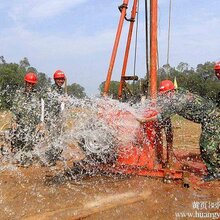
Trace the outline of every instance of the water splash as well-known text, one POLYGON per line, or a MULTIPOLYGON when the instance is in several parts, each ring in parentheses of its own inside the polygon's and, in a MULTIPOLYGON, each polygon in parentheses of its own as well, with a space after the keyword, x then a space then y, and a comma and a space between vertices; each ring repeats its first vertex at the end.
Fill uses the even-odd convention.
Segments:
MULTIPOLYGON (((44 100, 45 106, 40 108, 41 102, 34 97, 30 102, 27 97, 20 99, 21 93, 17 93, 14 98, 16 106, 12 105, 11 109, 16 115, 22 114, 25 110, 25 116, 20 117, 15 129, 11 129, 10 138, 6 141, 13 144, 21 144, 21 148, 15 149, 11 152, 6 146, 6 152, 7 156, 2 157, 2 161, 15 163, 17 162, 28 166, 35 163, 47 166, 56 165, 56 161, 62 161, 64 166, 71 166, 71 162, 83 160, 85 157, 93 155, 100 160, 106 161, 107 157, 117 151, 116 147, 122 145, 126 146, 128 144, 136 141, 136 135, 140 126, 139 122, 134 118, 138 115, 142 115, 144 111, 140 104, 132 105, 129 103, 124 103, 108 98, 98 97, 94 97, 82 99, 78 99, 73 97, 61 96, 56 93, 49 92, 46 100, 44 100), (43 124, 43 129, 36 130, 37 124, 43 124), (20 141, 13 143, 13 138, 20 141), (42 120, 42 108, 44 111, 43 116, 44 120, 42 120), (65 108, 62 107, 65 102, 65 108), (70 164, 67 163, 71 160, 70 164), (55 113, 53 112, 55 108, 55 113)), ((145 108, 147 102, 145 102, 145 108)))

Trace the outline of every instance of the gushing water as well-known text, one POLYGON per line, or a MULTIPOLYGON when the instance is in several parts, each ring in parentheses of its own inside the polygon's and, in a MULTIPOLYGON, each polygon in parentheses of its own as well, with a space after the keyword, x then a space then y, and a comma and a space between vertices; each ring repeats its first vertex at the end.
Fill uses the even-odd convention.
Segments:
MULTIPOLYGON (((143 104, 122 103, 108 98, 93 97, 83 99, 79 99, 63 96, 61 97, 56 94, 50 93, 49 98, 43 101, 40 99, 36 100, 32 103, 24 102, 20 102, 18 113, 19 111, 21 115, 25 112, 23 119, 20 117, 19 123, 12 124, 11 128, 5 131, 9 113, 2 113, 0 126, 6 135, 4 140, 1 144, 0 210, 4 217, 3 219, 19 219, 32 213, 45 213, 45 210, 54 210, 70 206, 79 207, 87 202, 91 207, 99 205, 98 201, 107 202, 114 199, 119 202, 128 196, 132 198, 136 198, 138 192, 143 190, 143 182, 133 181, 127 181, 122 175, 118 176, 107 173, 111 178, 104 177, 94 179, 92 178, 81 181, 78 177, 83 177, 86 175, 93 175, 90 168, 101 164, 107 164, 114 167, 114 164, 117 153, 123 149, 126 155, 126 147, 137 143, 137 135, 142 127, 136 119, 146 115, 146 109, 156 109, 147 101, 143 104), (124 188, 134 190, 131 192, 118 194, 118 191, 124 192, 124 188), (110 195, 107 200, 102 200, 102 195, 99 199, 100 194, 110 195), (32 111, 36 111, 33 116, 32 111), (17 142, 19 147, 15 147, 17 142), (32 119, 36 117, 37 121, 32 119)), ((11 110, 16 116, 17 112, 15 106, 12 106, 11 110)))
MULTIPOLYGON (((97 163, 113 163, 119 146, 125 146, 129 143, 136 141, 136 134, 141 124, 134 118, 142 113, 140 106, 127 103, 123 103, 107 98, 94 97, 82 99, 78 99, 64 96, 62 98, 54 93, 50 93, 50 99, 44 99, 44 101, 36 99, 32 102, 27 101, 22 99, 19 92, 14 98, 15 100, 10 109, 12 113, 1 113, 2 121, 12 121, 10 126, 1 125, 2 134, 5 134, 3 142, 1 142, 1 166, 0 170, 3 175, 10 176, 18 181, 13 186, 21 191, 30 187, 30 195, 26 195, 23 200, 24 204, 31 198, 35 198, 38 204, 43 202, 46 207, 44 193, 39 186, 39 179, 32 180, 28 176, 32 176, 31 172, 36 172, 34 167, 45 169, 40 177, 43 177, 42 181, 46 183, 47 177, 64 176, 72 171, 72 167, 77 163, 85 162, 90 165, 94 165, 97 163), (27 167, 25 171, 19 167, 27 167), (3 129, 8 126, 7 130, 3 129), (55 109, 55 113, 51 112, 55 109)), ((1 179, 0 184, 3 186, 0 191, 0 207, 5 207, 3 211, 7 217, 16 219, 16 215, 12 205, 6 202, 8 198, 5 192, 9 190, 5 189, 4 180, 1 179)), ((51 185, 47 192, 51 194, 56 194, 56 185, 51 185)), ((22 210, 23 215, 27 214, 27 209, 22 210)), ((60 180, 65 182, 66 178, 58 178, 60 180)), ((68 187, 72 189, 73 186, 67 183, 68 187)), ((74 172, 73 175, 66 175, 74 178, 74 172)), ((78 191, 80 190, 74 187, 74 190, 78 191)), ((36 212, 41 212, 39 208, 36 212)), ((88 170, 87 174, 91 173, 88 170)))
POLYGON ((106 157, 110 157, 117 151, 116 147, 128 144, 135 141, 137 132, 140 127, 139 122, 134 118, 138 115, 141 115, 143 110, 139 105, 132 105, 107 98, 96 97, 81 99, 77 99, 73 97, 65 96, 58 96, 58 94, 50 92, 47 99, 43 100, 42 98, 39 100, 35 97, 21 95, 21 93, 16 94, 13 99, 11 109, 15 116, 15 120, 12 119, 12 126, 6 139, 7 144, 2 147, 2 155, 4 155, 1 159, 2 163, 17 164, 27 166, 34 164, 38 164, 48 166, 52 166, 56 165, 57 161, 62 161, 65 167, 68 161, 77 162, 89 156, 94 156, 100 160, 104 161, 108 161, 106 157))

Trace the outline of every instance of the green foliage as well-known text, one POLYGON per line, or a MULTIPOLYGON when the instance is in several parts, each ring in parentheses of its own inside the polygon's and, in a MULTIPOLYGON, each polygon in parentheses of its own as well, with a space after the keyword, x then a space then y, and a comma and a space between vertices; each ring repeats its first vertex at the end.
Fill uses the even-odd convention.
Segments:
POLYGON ((42 88, 48 87, 51 83, 45 73, 38 73, 35 67, 30 67, 30 64, 27 58, 25 58, 18 63, 20 64, 12 63, 6 63, 6 62, 3 56, 1 56, 0 59, 0 109, 8 109, 10 108, 12 103, 11 102, 16 91, 24 86, 24 77, 27 72, 35 72, 38 76, 38 83, 36 87, 37 89, 42 90, 44 89, 42 88))
POLYGON ((4 58, 4 56, 0 56, 0 58, 1 64, 5 64, 6 62, 4 58))
POLYGON ((27 71, 25 72, 30 72, 26 70, 28 69, 27 68, 31 67, 30 66, 30 64, 27 57, 24 57, 22 61, 21 59, 20 63, 19 61, 20 67, 21 68, 25 70, 27 71))
MULTIPOLYGON (((117 99, 118 97, 118 90, 120 82, 118 81, 111 81, 110 84, 109 93, 108 91, 109 97, 110 95, 113 99, 117 99)), ((102 95, 104 91, 104 88, 105 82, 102 82, 99 86, 99 90, 102 95)))
MULTIPOLYGON (((141 95, 145 93, 144 91, 146 90, 146 80, 144 79, 138 79, 140 80, 136 81, 130 83, 126 82, 126 87, 125 85, 123 91, 122 95, 122 99, 123 101, 134 100, 132 101, 136 100, 136 101, 140 99, 141 95)), ((110 83, 110 87, 108 92, 109 96, 113 98, 114 99, 118 99, 118 91, 120 83, 119 81, 111 81, 110 83)), ((102 93, 103 95, 105 82, 102 82, 99 86, 99 89, 101 95, 102 93)))
POLYGON ((68 95, 71 95, 76 97, 77 98, 82 98, 86 97, 86 95, 84 87, 83 87, 80 85, 76 83, 74 83, 72 84, 67 86, 68 95))
MULTIPOLYGON (((165 79, 169 79, 173 81, 176 76, 178 86, 186 89, 203 97, 209 98, 214 101, 216 101, 218 94, 220 90, 220 83, 215 75, 213 68, 215 63, 213 62, 206 62, 203 64, 198 64, 196 69, 190 67, 186 62, 181 62, 176 68, 169 65, 165 65, 158 69, 158 86, 159 82, 165 79)), ((135 82, 133 91, 133 84, 127 84, 136 97, 142 93, 143 95, 143 90, 140 85, 143 83, 140 79, 139 81, 135 82)), ((119 81, 111 81, 109 93, 113 98, 118 98, 118 93, 119 81)), ((102 82, 99 87, 100 93, 103 94, 104 82, 102 82)))
POLYGON ((215 73, 213 68, 215 64, 214 62, 206 62, 203 64, 198 64, 197 67, 196 71, 197 73, 198 74, 205 79, 211 79, 215 80, 216 78, 215 73))
POLYGON ((180 62, 177 67, 176 69, 180 72, 185 72, 189 70, 189 64, 184 62, 180 62))
POLYGON ((23 80, 25 73, 20 67, 18 64, 14 63, 10 63, 2 62, 0 65, 0 90, 1 94, 0 99, 0 108, 3 109, 8 109, 11 105, 12 96, 15 94, 16 90, 22 86, 23 84, 23 80))
POLYGON ((50 86, 51 86, 51 82, 50 78, 47 77, 45 73, 38 72, 40 73, 37 73, 38 78, 38 82, 36 86, 37 89, 40 90, 44 90, 50 86))
MULTIPOLYGON (((41 92, 43 92, 47 91, 47 88, 51 86, 51 79, 47 77, 46 73, 38 72, 36 68, 31 66, 27 58, 26 57, 22 59, 19 63, 20 64, 12 63, 7 63, 2 55, 1 57, 0 55, 0 109, 10 109, 10 108, 12 104, 13 97, 16 92, 16 90, 21 89, 24 85, 24 78, 25 74, 29 72, 33 72, 37 74, 38 78, 38 82, 36 85, 36 89, 41 92)), ((85 89, 80 85, 76 83, 72 83, 74 84, 68 86, 68 94, 74 96, 78 98, 82 98, 86 97, 85 89)))
POLYGON ((168 75, 166 72, 166 66, 161 67, 158 72, 159 72, 158 82, 162 80, 167 79, 174 80, 175 76, 176 77, 178 84, 178 86, 186 89, 203 97, 204 97, 214 100, 212 101, 216 101, 218 92, 220 91, 220 83, 215 75, 214 70, 213 68, 215 63, 213 62, 206 62, 203 64, 198 64, 196 70, 195 70, 186 63, 181 62, 177 67, 178 68, 170 67, 170 70, 168 75))

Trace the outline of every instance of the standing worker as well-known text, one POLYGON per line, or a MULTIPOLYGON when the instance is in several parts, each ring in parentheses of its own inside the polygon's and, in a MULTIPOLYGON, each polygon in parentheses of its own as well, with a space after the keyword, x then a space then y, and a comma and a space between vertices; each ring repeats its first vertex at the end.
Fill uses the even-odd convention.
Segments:
POLYGON ((203 160, 206 165, 208 173, 203 179, 205 181, 209 181, 216 180, 220 179, 220 112, 213 102, 205 99, 200 96, 193 94, 188 91, 181 89, 175 89, 174 84, 169 80, 165 80, 161 82, 159 89, 159 93, 162 95, 159 98, 158 105, 160 109, 160 113, 157 115, 150 118, 138 120, 144 123, 148 121, 157 120, 160 122, 174 114, 180 115, 187 119, 196 123, 200 123, 202 128, 202 132, 200 138, 200 149, 201 155, 203 160))
MULTIPOLYGON (((214 67, 215 73, 218 79, 220 80, 220 61, 216 63, 214 67)), ((217 106, 220 107, 220 92, 219 90, 217 97, 217 106)))
POLYGON ((55 117, 60 117, 61 112, 64 110, 65 101, 64 94, 65 96, 66 84, 66 77, 63 71, 59 70, 56 70, 53 76, 55 82, 51 87, 51 91, 49 103, 51 110, 55 117), (65 90, 63 87, 64 83, 65 85, 65 90))
POLYGON ((48 162, 51 166, 56 164, 56 162, 61 154, 62 150, 57 142, 59 142, 59 138, 63 138, 61 136, 63 128, 63 115, 62 113, 65 107, 65 103, 66 97, 65 98, 66 82, 66 77, 63 71, 59 70, 56 70, 53 76, 55 82, 51 87, 50 91, 48 91, 45 98, 46 104, 45 108, 46 112, 45 121, 46 126, 49 132, 49 138, 51 143, 52 143, 50 147, 46 153, 46 155, 48 162), (63 85, 65 86, 65 90, 64 91, 63 85))
POLYGON ((55 71, 55 72, 53 76, 55 82, 56 83, 52 85, 52 90, 57 92, 58 93, 62 95, 64 94, 64 88, 62 87, 64 84, 66 80, 66 78, 64 72, 60 70, 59 70, 55 71))
POLYGON ((20 155, 19 161, 21 165, 27 166, 32 163, 32 156, 31 151, 34 150, 34 146, 37 142, 37 127, 40 123, 41 117, 41 110, 40 99, 35 89, 34 88, 37 83, 37 78, 36 73, 30 72, 25 75, 24 79, 25 83, 25 87, 23 91, 19 91, 17 92, 13 101, 12 109, 11 109, 14 115, 12 125, 12 151, 20 155))
POLYGON ((50 124, 49 127, 51 127, 51 121, 52 123, 55 118, 55 120, 61 117, 61 113, 64 109, 64 102, 65 98, 64 96, 65 94, 63 86, 65 82, 65 87, 66 85, 66 78, 64 72, 60 70, 56 70, 53 76, 55 82, 47 92, 45 93, 44 98, 46 102, 46 119, 49 123, 50 124))

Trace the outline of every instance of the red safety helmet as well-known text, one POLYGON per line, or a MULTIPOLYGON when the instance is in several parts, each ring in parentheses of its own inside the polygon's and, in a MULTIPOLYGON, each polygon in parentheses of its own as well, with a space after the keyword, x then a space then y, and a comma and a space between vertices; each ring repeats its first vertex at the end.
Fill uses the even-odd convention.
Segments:
POLYGON ((159 93, 162 94, 166 93, 167 92, 175 89, 175 87, 172 81, 168 80, 164 80, 162 81, 161 82, 159 88, 159 93))
POLYGON ((31 72, 30 72, 26 74, 24 78, 25 81, 31 83, 36 84, 38 79, 37 80, 37 75, 35 73, 31 72))
POLYGON ((216 63, 214 67, 215 73, 218 79, 220 80, 220 61, 216 63))
POLYGON ((215 72, 217 70, 219 70, 220 71, 220 61, 216 63, 214 67, 215 72))
POLYGON ((220 80, 220 61, 216 63, 214 67, 215 73, 218 79, 220 80))
POLYGON ((63 71, 59 70, 55 71, 54 75, 54 79, 65 79, 65 75, 63 71))

